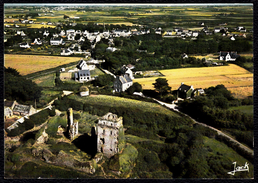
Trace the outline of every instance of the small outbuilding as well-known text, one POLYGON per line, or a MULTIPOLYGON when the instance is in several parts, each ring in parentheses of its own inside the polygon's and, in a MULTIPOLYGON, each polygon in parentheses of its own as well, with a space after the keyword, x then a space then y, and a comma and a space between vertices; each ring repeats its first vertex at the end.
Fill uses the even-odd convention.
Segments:
POLYGON ((86 86, 81 86, 80 89, 80 96, 83 96, 81 97, 85 96, 89 96, 89 88, 86 86))

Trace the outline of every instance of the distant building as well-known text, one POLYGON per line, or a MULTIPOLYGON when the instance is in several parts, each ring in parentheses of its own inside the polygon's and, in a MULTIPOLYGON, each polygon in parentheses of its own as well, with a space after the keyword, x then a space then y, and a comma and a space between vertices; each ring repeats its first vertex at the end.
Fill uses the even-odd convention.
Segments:
POLYGON ((111 113, 108 113, 99 119, 96 132, 97 134, 97 152, 102 152, 105 156, 109 158, 116 154, 121 150, 122 150, 124 144, 123 139, 124 132, 123 131, 123 118, 111 113))
POLYGON ((182 56, 183 59, 188 58, 188 56, 185 52, 182 56))
POLYGON ((116 47, 109 47, 105 49, 107 50, 105 51, 109 51, 113 52, 119 49, 115 48, 116 47))
POLYGON ((205 93, 203 89, 201 88, 196 88, 193 92, 193 97, 200 96, 200 95, 204 95, 205 93))
POLYGON ((52 38, 50 41, 50 45, 59 45, 64 44, 63 39, 61 38, 52 38))
POLYGON ((80 89, 80 96, 89 96, 89 88, 86 86, 82 86, 80 89))
POLYGON ((177 97, 183 99, 187 99, 191 98, 192 94, 192 93, 194 90, 193 86, 192 85, 190 86, 186 85, 183 83, 180 84, 182 85, 178 88, 177 93, 177 97))
POLYGON ((235 61, 237 57, 238 59, 239 55, 237 55, 237 52, 230 52, 224 51, 220 51, 219 60, 230 61, 235 61))
POLYGON ((22 48, 30 48, 29 44, 27 43, 21 43, 20 46, 22 48))
POLYGON ((80 82, 85 82, 86 80, 86 82, 91 80, 91 78, 90 71, 88 70, 79 70, 79 71, 75 73, 75 80, 76 80, 80 82))
POLYGON ((69 48, 67 49, 63 49, 61 53, 61 55, 66 56, 68 56, 73 54, 73 53, 69 48))
POLYGON ((126 74, 121 76, 116 76, 114 83, 114 90, 117 92, 123 92, 129 88, 129 87, 133 85, 133 81, 132 80, 129 76, 130 75, 126 74))
POLYGON ((123 75, 128 74, 131 80, 133 80, 134 79, 133 74, 133 73, 129 67, 124 65, 121 67, 121 72, 123 75))
POLYGON ((80 70, 88 70, 89 69, 87 65, 86 60, 85 62, 82 58, 77 65, 77 68, 80 70))

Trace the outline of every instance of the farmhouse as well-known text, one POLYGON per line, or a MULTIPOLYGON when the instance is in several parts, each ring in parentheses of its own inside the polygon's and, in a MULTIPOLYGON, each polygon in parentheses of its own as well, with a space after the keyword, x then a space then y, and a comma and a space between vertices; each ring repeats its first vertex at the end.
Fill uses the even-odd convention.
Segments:
POLYGON ((130 79, 129 74, 125 74, 121 76, 116 76, 114 83, 114 90, 117 92, 123 92, 129 88, 131 85, 132 87, 133 82, 131 78, 130 79))
POLYGON ((61 55, 68 56, 73 54, 73 53, 69 48, 67 49, 63 49, 61 53, 61 55))
POLYGON ((74 35, 75 34, 75 30, 73 29, 68 29, 70 30, 66 30, 66 35, 73 34, 74 35))
POLYGON ((80 70, 88 70, 88 65, 87 67, 86 60, 85 62, 82 58, 78 64, 77 63, 77 68, 80 70))
POLYGON ((45 30, 43 34, 43 36, 46 36, 46 38, 49 34, 49 32, 45 30))
POLYGON ((237 52, 230 52, 224 51, 220 51, 219 60, 230 61, 235 61, 237 57, 238 59, 239 55, 237 55, 237 52))
POLYGON ((91 80, 91 78, 90 71, 88 70, 79 70, 79 71, 75 73, 75 80, 80 81, 78 82, 82 82, 86 81, 86 82, 91 80))
POLYGON ((119 49, 115 48, 116 47, 109 47, 105 49, 107 50, 105 51, 109 51, 113 52, 119 49))
POLYGON ((121 71, 123 75, 128 74, 128 75, 132 81, 134 79, 133 74, 133 73, 130 68, 129 70, 129 67, 128 67, 124 65, 121 67, 121 71))
POLYGON ((61 38, 53 38, 50 40, 50 44, 53 45, 59 45, 64 44, 63 39, 61 38))
POLYGON ((40 38, 35 38, 34 42, 33 43, 38 45, 42 45, 42 40, 41 42, 40 38))
POLYGON ((29 48, 31 47, 27 44, 29 43, 21 43, 20 46, 22 48, 29 48))
POLYGON ((98 120, 98 122, 96 131, 97 137, 97 152, 102 152, 105 156, 109 158, 118 153, 118 152, 123 148, 118 145, 122 144, 123 134, 123 118, 111 113, 108 113, 98 120))
POLYGON ((197 88, 193 91, 192 95, 193 93, 193 97, 200 96, 200 95, 204 95, 205 93, 203 89, 201 88, 197 88))
POLYGON ((190 86, 186 85, 183 83, 180 84, 182 85, 178 88, 177 93, 177 98, 186 99, 188 99, 192 97, 192 93, 194 90, 193 86, 192 85, 190 86))

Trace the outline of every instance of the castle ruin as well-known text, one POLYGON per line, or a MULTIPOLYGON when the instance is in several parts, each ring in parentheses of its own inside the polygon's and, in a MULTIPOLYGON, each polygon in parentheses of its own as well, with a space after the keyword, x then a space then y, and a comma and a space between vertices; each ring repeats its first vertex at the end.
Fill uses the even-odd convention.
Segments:
POLYGON ((102 152, 105 156, 109 158, 120 151, 122 149, 123 145, 123 121, 122 116, 118 118, 116 114, 108 113, 107 114, 100 118, 97 125, 97 131, 96 129, 97 139, 97 152, 102 152))
POLYGON ((73 117, 73 109, 71 108, 69 108, 67 112, 67 119, 68 117, 67 123, 68 121, 67 131, 70 139, 73 140, 76 135, 78 135, 78 122, 75 122, 74 124, 73 117))

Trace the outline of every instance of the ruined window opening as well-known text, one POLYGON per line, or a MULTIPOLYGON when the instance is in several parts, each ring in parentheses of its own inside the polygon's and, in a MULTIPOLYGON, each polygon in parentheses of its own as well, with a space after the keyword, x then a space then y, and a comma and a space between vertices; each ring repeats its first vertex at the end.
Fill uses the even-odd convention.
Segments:
POLYGON ((104 138, 100 138, 100 140, 102 143, 103 145, 105 143, 105 139, 104 138))
POLYGON ((112 151, 112 149, 109 150, 112 151))
POLYGON ((112 131, 110 131, 110 135, 112 135, 112 131))
POLYGON ((105 134, 105 130, 103 130, 103 134, 105 134))

